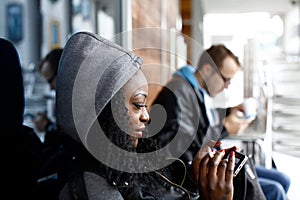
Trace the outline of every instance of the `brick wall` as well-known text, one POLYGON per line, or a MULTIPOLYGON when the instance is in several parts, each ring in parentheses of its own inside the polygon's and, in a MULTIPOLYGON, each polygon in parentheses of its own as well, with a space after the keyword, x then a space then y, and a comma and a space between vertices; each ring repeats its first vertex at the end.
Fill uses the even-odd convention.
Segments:
POLYGON ((149 94, 150 100, 150 104, 161 88, 160 83, 164 83, 169 80, 171 74, 170 69, 170 57, 168 52, 161 50, 164 49, 168 49, 170 45, 169 36, 167 30, 171 28, 176 29, 176 20, 179 14, 179 1, 175 0, 132 0, 132 25, 133 29, 139 29, 139 31, 133 31, 133 48, 136 54, 143 58, 144 62, 143 70, 149 82, 154 82, 159 84, 151 84, 149 94))

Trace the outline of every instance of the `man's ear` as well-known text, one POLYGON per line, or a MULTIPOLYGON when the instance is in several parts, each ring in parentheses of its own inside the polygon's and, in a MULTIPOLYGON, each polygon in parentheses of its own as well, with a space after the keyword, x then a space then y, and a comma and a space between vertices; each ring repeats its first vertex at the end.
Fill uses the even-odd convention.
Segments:
POLYGON ((213 70, 211 65, 209 64, 204 64, 202 67, 202 73, 206 76, 211 74, 213 70))

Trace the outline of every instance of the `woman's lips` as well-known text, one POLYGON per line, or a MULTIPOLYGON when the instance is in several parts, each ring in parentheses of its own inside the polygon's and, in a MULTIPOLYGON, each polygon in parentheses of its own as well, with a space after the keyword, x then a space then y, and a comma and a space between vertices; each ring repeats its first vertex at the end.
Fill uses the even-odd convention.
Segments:
POLYGON ((141 129, 136 129, 134 132, 134 136, 138 138, 142 138, 143 134, 143 132, 145 128, 139 128, 141 129))

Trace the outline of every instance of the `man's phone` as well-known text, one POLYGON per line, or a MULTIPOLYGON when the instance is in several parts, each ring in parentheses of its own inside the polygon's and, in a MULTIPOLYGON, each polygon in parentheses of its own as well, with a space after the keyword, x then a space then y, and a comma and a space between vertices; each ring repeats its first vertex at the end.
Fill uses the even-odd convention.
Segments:
MULTIPOLYGON (((244 165, 248 159, 249 158, 245 155, 239 152, 235 151, 234 150, 235 154, 235 165, 233 174, 235 178, 236 175, 237 177, 237 175, 244 165)), ((230 151, 223 157, 227 159, 230 154, 231 151, 230 151)))

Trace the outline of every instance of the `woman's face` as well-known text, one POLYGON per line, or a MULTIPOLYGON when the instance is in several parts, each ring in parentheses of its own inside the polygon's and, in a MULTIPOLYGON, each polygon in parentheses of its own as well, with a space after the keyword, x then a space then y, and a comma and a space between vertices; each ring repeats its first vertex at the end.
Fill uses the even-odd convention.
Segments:
POLYGON ((147 81, 143 73, 139 70, 136 75, 132 77, 132 79, 125 84, 123 90, 124 91, 125 105, 128 111, 129 121, 130 121, 129 126, 129 132, 130 138, 134 147, 136 147, 138 143, 138 139, 141 138, 144 130, 149 121, 149 114, 147 108, 148 85, 147 81))

